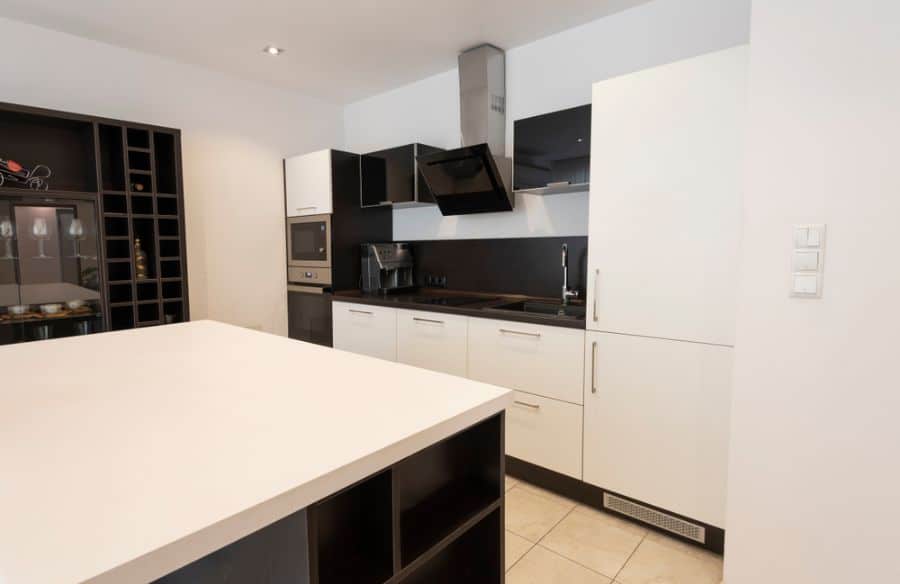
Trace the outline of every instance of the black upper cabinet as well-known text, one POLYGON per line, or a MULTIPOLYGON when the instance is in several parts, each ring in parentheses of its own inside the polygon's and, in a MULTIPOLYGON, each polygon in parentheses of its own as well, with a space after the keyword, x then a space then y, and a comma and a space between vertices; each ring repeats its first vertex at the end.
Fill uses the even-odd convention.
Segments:
POLYGON ((529 190, 539 194, 549 194, 585 190, 589 182, 590 154, 591 104, 515 121, 514 128, 514 191, 529 190))
POLYGON ((416 165, 416 156, 441 151, 441 149, 421 144, 416 143, 364 154, 361 158, 361 206, 366 207, 382 205, 413 206, 428 204, 435 204, 434 198, 416 165))

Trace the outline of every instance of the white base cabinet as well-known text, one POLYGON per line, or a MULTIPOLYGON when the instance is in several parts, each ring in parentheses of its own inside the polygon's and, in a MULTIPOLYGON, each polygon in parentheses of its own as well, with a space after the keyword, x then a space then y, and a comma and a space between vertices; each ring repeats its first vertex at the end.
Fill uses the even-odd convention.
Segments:
POLYGON ((467 344, 468 318, 463 316, 421 311, 397 310, 397 357, 399 362, 463 377, 467 376, 467 344))
POLYGON ((393 361, 397 361, 397 310, 392 308, 334 301, 332 306, 333 318, 333 348, 393 361))
POLYGON ((588 332, 586 342, 586 360, 584 418, 584 481, 724 529, 733 349, 726 347, 616 334, 588 332))
POLYGON ((514 404, 507 409, 506 426, 506 454, 520 459, 578 479, 582 478, 582 407, 574 404, 516 391, 514 404))
POLYGON ((468 341, 468 360, 469 378, 576 404, 582 404, 584 330, 478 318, 470 319, 468 341))

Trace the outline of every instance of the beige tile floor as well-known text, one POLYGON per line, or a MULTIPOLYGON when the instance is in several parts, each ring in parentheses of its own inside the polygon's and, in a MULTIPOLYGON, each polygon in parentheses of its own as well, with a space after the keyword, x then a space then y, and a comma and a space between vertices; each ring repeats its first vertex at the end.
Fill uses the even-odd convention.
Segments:
POLYGON ((584 506, 529 484, 506 477, 506 558, 507 584, 719 584, 722 578, 722 560, 719 556, 664 536, 613 516, 584 506))

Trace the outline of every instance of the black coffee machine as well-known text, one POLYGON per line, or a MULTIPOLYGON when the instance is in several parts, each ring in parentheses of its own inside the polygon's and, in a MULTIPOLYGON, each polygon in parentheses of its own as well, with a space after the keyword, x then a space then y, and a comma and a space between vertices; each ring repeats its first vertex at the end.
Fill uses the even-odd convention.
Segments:
POLYGON ((380 294, 385 294, 414 288, 414 268, 412 252, 408 243, 368 243, 361 246, 361 288, 365 293, 380 294))

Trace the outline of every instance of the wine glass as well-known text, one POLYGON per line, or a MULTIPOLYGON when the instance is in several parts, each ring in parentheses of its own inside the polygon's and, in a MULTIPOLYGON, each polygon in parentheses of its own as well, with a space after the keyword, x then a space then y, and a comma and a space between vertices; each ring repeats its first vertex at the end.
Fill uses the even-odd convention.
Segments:
POLYGON ((88 256, 83 256, 80 251, 80 242, 86 238, 84 225, 81 219, 75 218, 71 222, 68 228, 68 236, 73 240, 74 248, 74 258, 79 259, 96 259, 88 256))
POLYGON ((0 259, 12 260, 17 259, 13 254, 12 249, 12 242, 15 238, 15 232, 13 224, 10 218, 5 216, 0 219, 0 236, 4 241, 4 245, 5 253, 0 259))
POLYGON ((34 259, 52 259, 52 256, 47 255, 45 252, 45 242, 51 238, 49 231, 49 227, 46 219, 42 217, 39 217, 34 219, 32 226, 32 235, 38 244, 38 254, 34 259))

